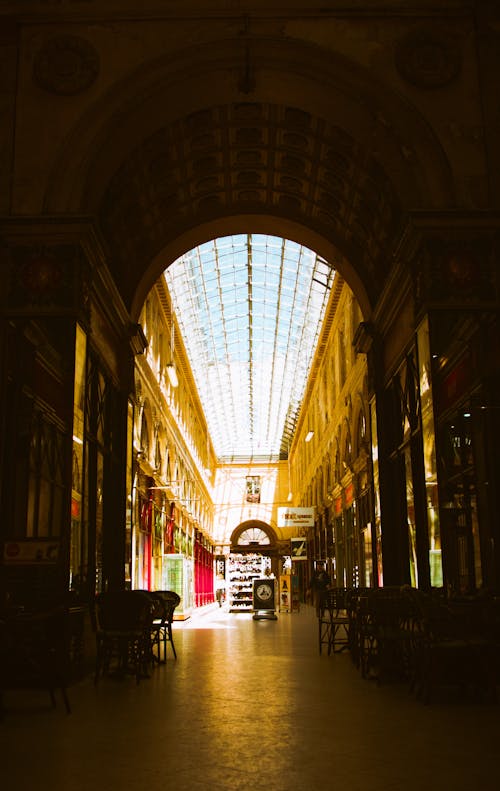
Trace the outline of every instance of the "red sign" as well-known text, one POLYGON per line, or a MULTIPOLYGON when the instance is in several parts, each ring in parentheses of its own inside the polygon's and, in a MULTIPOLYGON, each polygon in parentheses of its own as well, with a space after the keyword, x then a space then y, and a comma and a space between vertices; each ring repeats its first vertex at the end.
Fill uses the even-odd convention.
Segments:
POLYGON ((352 505, 354 492, 354 488, 352 483, 346 487, 345 492, 345 503, 346 507, 348 507, 352 505))

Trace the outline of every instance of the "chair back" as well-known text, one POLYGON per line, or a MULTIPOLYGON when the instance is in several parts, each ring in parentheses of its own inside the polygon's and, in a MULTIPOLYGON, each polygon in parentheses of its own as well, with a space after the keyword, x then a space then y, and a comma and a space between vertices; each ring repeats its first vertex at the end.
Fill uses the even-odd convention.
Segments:
POLYGON ((372 589, 368 595, 367 602, 367 612, 373 619, 375 625, 378 630, 388 630, 410 629, 417 612, 415 598, 410 594, 405 586, 388 586, 372 589))
POLYGON ((337 613, 346 608, 346 588, 342 587, 330 587, 321 593, 320 606, 321 612, 326 610, 333 614, 337 613))
POLYGON ((99 628, 105 630, 128 631, 142 629, 151 621, 152 607, 151 599, 143 591, 135 590, 104 592, 98 595, 96 602, 97 619, 99 628))
POLYGON ((171 623, 173 620, 175 608, 180 604, 181 598, 176 592, 172 591, 155 591, 154 593, 161 598, 164 604, 165 610, 165 621, 171 623))
POLYGON ((144 590, 140 590, 140 592, 147 596, 150 600, 152 620, 157 621, 163 621, 165 618, 165 604, 162 597, 158 595, 157 591, 144 590))

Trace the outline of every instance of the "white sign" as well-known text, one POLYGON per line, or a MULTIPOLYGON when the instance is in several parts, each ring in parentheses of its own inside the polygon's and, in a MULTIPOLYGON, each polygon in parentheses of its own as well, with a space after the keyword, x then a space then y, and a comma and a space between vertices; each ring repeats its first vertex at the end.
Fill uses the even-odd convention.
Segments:
POLYGON ((59 543, 56 541, 40 540, 22 540, 18 541, 7 541, 4 547, 4 561, 7 565, 16 563, 23 564, 56 563, 58 559, 59 551, 59 543))
POLYGON ((282 528, 287 527, 301 528, 302 527, 313 527, 314 525, 315 506, 311 507, 280 507, 277 509, 278 513, 278 527, 282 528))

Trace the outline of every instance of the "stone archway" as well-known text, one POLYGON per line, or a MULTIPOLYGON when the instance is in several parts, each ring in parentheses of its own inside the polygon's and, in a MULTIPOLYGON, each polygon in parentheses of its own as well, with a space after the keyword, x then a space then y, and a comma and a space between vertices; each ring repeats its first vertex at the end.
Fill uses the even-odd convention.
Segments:
POLYGON ((248 520, 241 523, 235 529, 231 535, 230 543, 232 552, 254 551, 262 551, 266 554, 271 554, 275 552, 278 544, 278 540, 275 532, 269 524, 260 520, 248 520))
POLYGON ((450 171, 440 145, 418 112, 357 64, 336 53, 298 41, 252 37, 247 41, 253 79, 243 85, 244 59, 240 40, 226 40, 176 51, 172 56, 143 63, 116 84, 85 113, 69 134, 52 169, 45 197, 46 212, 78 211, 97 218, 109 253, 109 266, 131 316, 135 320, 152 283, 176 257, 213 236, 249 231, 274 233, 301 242, 335 264, 356 295, 365 317, 369 316, 386 282, 394 253, 404 231, 406 209, 443 205, 450 197, 450 171))
MULTIPOLYGON (((307 228, 319 238, 330 240, 336 248, 337 267, 341 273, 350 265, 350 280, 363 285, 367 301, 373 305, 387 276, 392 252, 402 231, 402 211, 393 186, 370 152, 343 130, 297 108, 265 103, 240 103, 201 111, 159 130, 139 147, 113 177, 100 205, 100 223, 119 269, 125 300, 130 303, 139 285, 137 278, 138 263, 154 260, 168 241, 188 232, 191 228, 225 218, 228 226, 252 224, 254 217, 270 217, 307 228)), ((160 271, 170 262, 162 258, 160 271)))

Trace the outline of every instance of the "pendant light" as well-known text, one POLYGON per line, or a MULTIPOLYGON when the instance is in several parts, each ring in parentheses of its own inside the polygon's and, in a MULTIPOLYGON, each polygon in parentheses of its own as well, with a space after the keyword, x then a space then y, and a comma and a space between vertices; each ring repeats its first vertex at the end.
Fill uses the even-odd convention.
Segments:
POLYGON ((171 331, 170 354, 170 361, 166 364, 166 369, 169 380, 172 387, 175 388, 178 386, 178 379, 177 374, 174 363, 174 327, 173 314, 171 317, 171 331))

